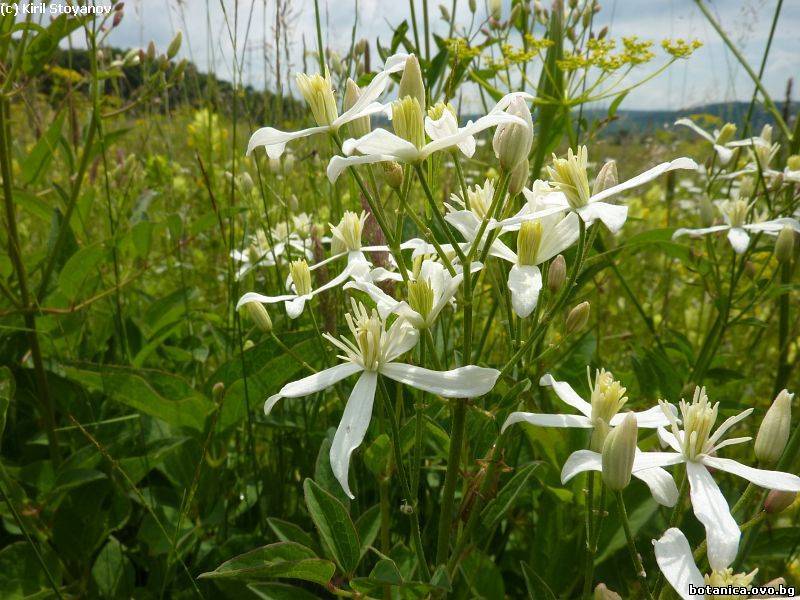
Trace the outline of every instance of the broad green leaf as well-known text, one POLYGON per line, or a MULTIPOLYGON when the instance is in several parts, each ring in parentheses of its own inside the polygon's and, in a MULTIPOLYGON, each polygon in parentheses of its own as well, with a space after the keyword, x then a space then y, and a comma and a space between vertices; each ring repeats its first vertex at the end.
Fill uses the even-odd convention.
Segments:
POLYGON ((112 536, 101 550, 97 557, 91 571, 92 579, 102 597, 107 598, 115 598, 130 597, 134 584, 134 569, 129 559, 125 556, 123 548, 119 541, 112 536))
POLYGON ((85 22, 86 17, 74 17, 61 14, 54 19, 45 30, 39 32, 26 48, 22 60, 22 71, 29 76, 33 76, 41 72, 45 65, 49 63, 52 56, 61 41, 85 22))
POLYGON ((331 428, 328 433, 327 437, 323 439, 315 461, 314 482, 339 500, 348 511, 350 507, 350 500, 344 492, 341 485, 335 477, 330 466, 330 449, 332 441, 333 429, 331 428))
POLYGON ((89 280, 97 277, 99 265, 103 262, 107 255, 106 251, 100 244, 94 244, 83 248, 74 253, 66 262, 60 272, 58 279, 59 290, 69 300, 77 299, 84 286, 89 280))
POLYGON ((308 477, 304 483, 304 492, 307 507, 323 542, 323 546, 344 572, 350 574, 354 572, 359 562, 361 554, 361 546, 356 528, 343 504, 308 477))
POLYGON ((65 116, 65 111, 57 115, 43 135, 39 139, 21 165, 22 174, 22 178, 25 183, 29 185, 37 181, 47 169, 55 154, 56 148, 58 144, 65 116))
POLYGON ((312 549, 317 545, 311 535, 295 524, 275 517, 271 517, 266 520, 270 528, 281 541, 298 543, 312 549))
POLYGON ((381 434, 369 445, 364 453, 363 459, 366 466, 373 475, 378 476, 386 473, 390 467, 392 456, 392 451, 390 439, 388 435, 384 433, 381 434))
POLYGON ((248 585, 248 589, 252 591, 257 597, 266 600, 318 600, 319 596, 299 587, 281 583, 273 582, 268 583, 254 583, 248 585))
MULTIPOLYGON (((28 598, 46 590, 51 590, 47 577, 34 551, 26 541, 19 541, 8 545, 0 550, 0 596, 5 600, 14 600, 28 598)), ((60 581, 60 566, 57 558, 45 543, 39 547, 44 563, 56 582, 60 581)))
POLYGON ((291 542, 278 542, 251 551, 226 561, 212 572, 203 573, 198 577, 208 579, 236 579, 247 580, 271 578, 286 578, 303 580, 326 585, 334 573, 335 567, 332 562, 319 558, 307 547, 291 542))
POLYGON ((365 555, 370 546, 372 545, 380 530, 380 505, 375 505, 366 511, 357 519, 355 524, 361 544, 361 558, 365 555))
POLYGON ((557 597, 543 579, 527 564, 523 561, 520 561, 520 566, 525 582, 528 593, 529 600, 557 600, 557 597))

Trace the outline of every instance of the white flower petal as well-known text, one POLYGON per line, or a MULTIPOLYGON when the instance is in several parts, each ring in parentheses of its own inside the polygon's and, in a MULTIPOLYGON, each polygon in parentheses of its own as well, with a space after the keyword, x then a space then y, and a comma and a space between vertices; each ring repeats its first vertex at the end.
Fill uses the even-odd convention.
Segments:
POLYGON ((511 425, 518 423, 523 422, 542 427, 579 428, 589 429, 593 427, 591 420, 587 417, 582 415, 550 414, 546 414, 522 412, 512 412, 503 425, 501 431, 503 431, 511 425))
POLYGON ((590 203, 598 202, 616 195, 622 192, 639 186, 654 180, 662 174, 669 171, 679 169, 686 169, 695 170, 699 167, 694 160, 686 157, 682 157, 671 161, 662 163, 636 176, 631 179, 606 189, 592 196, 589 200, 590 203))
POLYGON ((592 413, 591 404, 579 396, 574 390, 568 382, 555 380, 552 375, 548 373, 541 377, 539 383, 540 386, 548 386, 552 387, 557 396, 564 402, 577 410, 587 417, 591 417, 592 413))
POLYGON ((293 382, 284 385, 278 393, 268 398, 263 409, 267 415, 281 398, 294 398, 306 396, 326 389, 347 377, 363 370, 361 366, 350 362, 342 363, 293 382))
POLYGON ((284 303, 287 315, 290 319, 296 319, 301 315, 304 309, 306 301, 310 299, 310 295, 305 296, 298 296, 290 300, 285 301, 284 303))
POLYGON ((257 130, 253 133, 249 141, 246 154, 250 155, 255 148, 259 146, 264 146, 270 159, 275 159, 280 158, 288 142, 297 139, 310 136, 319 133, 327 132, 331 129, 327 126, 318 126, 292 132, 284 132, 271 127, 264 127, 257 130))
POLYGON ((342 270, 339 274, 318 288, 312 290, 311 295, 314 296, 322 292, 338 286, 344 283, 351 275, 353 267, 349 266, 342 270))
POLYGON ((676 437, 672 432, 668 430, 663 427, 659 427, 657 430, 658 437, 663 443, 669 446, 678 453, 682 453, 682 448, 680 443, 676 437))
POLYGON ((725 458, 705 456, 702 459, 703 464, 738 476, 754 484, 764 488, 792 492, 800 492, 800 476, 784 472, 753 468, 742 464, 734 460, 725 458))
POLYGON ((719 162, 721 166, 727 165, 730 161, 733 155, 733 150, 719 144, 714 144, 714 150, 716 151, 719 162))
POLYGON ((396 300, 387 294, 376 285, 366 280, 354 280, 347 283, 343 289, 355 289, 366 293, 375 303, 380 318, 385 320, 391 313, 395 311, 400 303, 400 301, 396 300))
POLYGON ((593 471, 602 472, 602 457, 600 453, 589 450, 583 449, 572 453, 565 462, 562 468, 561 475, 561 483, 565 484, 576 475, 586 471, 593 471))
POLYGON ((356 152, 366 155, 389 155, 410 161, 417 160, 419 152, 412 143, 382 128, 378 128, 357 139, 346 139, 342 147, 344 154, 349 156, 356 152))
POLYGON ((698 519, 705 527, 707 540, 707 556, 712 569, 720 571, 725 569, 732 564, 737 554, 740 535, 739 527, 731 513, 727 502, 716 483, 704 464, 693 461, 686 461, 686 471, 690 487, 690 495, 694 513, 698 519))
POLYGON ((705 586, 705 581, 694 561, 691 548, 684 534, 678 529, 673 527, 667 530, 660 539, 653 542, 656 560, 665 578, 683 600, 705 600, 705 595, 688 593, 690 584, 696 587, 705 586))
POLYGON ((674 452, 643 452, 636 457, 633 469, 636 471, 658 467, 665 467, 685 462, 684 456, 680 453, 674 452))
MULTIPOLYGON (((638 427, 647 428, 656 428, 669 426, 670 422, 659 405, 658 405, 644 411, 634 413, 636 418, 638 427)), ((620 424, 626 415, 622 413, 619 413, 611 419, 610 424, 612 427, 620 424)))
POLYGON ((409 56, 403 53, 397 53, 387 59, 382 70, 378 72, 369 84, 362 90, 360 95, 352 107, 339 116, 333 123, 336 128, 348 122, 369 114, 370 108, 383 92, 390 81, 390 75, 401 71, 405 68, 406 60, 409 56))
POLYGON ((404 319, 397 319, 392 324, 387 332, 388 340, 388 345, 385 350, 386 361, 393 361, 415 347, 419 340, 419 331, 404 319))
POLYGON ((431 142, 425 145, 420 152, 420 159, 426 158, 435 152, 459 145, 483 130, 493 127, 502 123, 514 123, 526 126, 525 121, 516 116, 504 113, 491 113, 473 122, 468 123, 465 127, 460 129, 455 133, 431 142))
POLYGON ((673 478, 667 471, 662 468, 653 468, 632 472, 632 476, 637 478, 646 484, 650 490, 651 494, 656 502, 664 506, 671 507, 676 504, 679 496, 678 490, 673 478))
POLYGON ((577 209, 576 211, 587 224, 591 224, 598 219, 613 233, 617 233, 623 226, 627 218, 628 207, 624 205, 616 205, 603 202, 596 202, 590 201, 590 203, 577 209))
POLYGON ((391 155, 377 154, 372 155, 363 155, 344 157, 336 155, 331 158, 328 164, 326 172, 328 178, 331 183, 335 182, 346 168, 363 164, 372 164, 380 162, 392 161, 396 158, 391 155))
POLYGON ((689 237, 696 238, 708 234, 727 230, 731 227, 728 225, 717 225, 708 227, 692 229, 690 228, 682 228, 676 229, 671 238, 674 240, 681 236, 688 235, 689 237))
POLYGON ((562 252, 574 244, 578 240, 580 233, 579 218, 576 213, 570 212, 563 218, 558 220, 554 225, 542 227, 544 230, 539 248, 536 254, 536 260, 539 265, 562 252))
POLYGON ((509 272, 507 284, 511 295, 511 303, 514 311, 520 318, 527 318, 535 309, 542 286, 542 277, 540 269, 536 266, 514 264, 511 268, 509 272))
POLYGON ((278 296, 267 296, 253 292, 247 292, 237 301, 236 310, 238 310, 243 306, 251 302, 256 302, 264 304, 271 304, 293 299, 297 296, 294 294, 286 294, 278 296))
POLYGON ((377 373, 373 371, 366 371, 361 374, 348 399, 340 422, 338 426, 331 445, 329 454, 331 467, 334 475, 347 495, 352 499, 355 498, 349 487, 348 477, 350 457, 352 453, 363 441, 371 419, 374 399, 377 383, 377 373))
POLYGON ((746 230, 740 227, 731 227, 728 232, 727 237, 734 251, 738 254, 744 253, 749 245, 750 241, 750 237, 746 230))
POLYGON ((720 424, 714 432, 707 440, 712 444, 716 443, 729 429, 739 422, 751 415, 754 410, 752 407, 738 414, 728 418, 720 424))
POLYGON ((439 395, 448 398, 471 398, 481 396, 489 392, 493 387, 499 375, 499 370, 470 365, 446 371, 434 371, 421 367, 400 363, 387 363, 380 368, 380 373, 392 379, 418 389, 439 395))
POLYGON ((730 438, 723 441, 713 446, 713 452, 725 447, 739 444, 748 442, 752 440, 752 436, 745 436, 747 437, 730 438))
POLYGON ((697 125, 690 119, 686 118, 681 118, 676 120, 674 124, 678 126, 683 126, 687 127, 692 130, 697 134, 709 142, 715 143, 715 138, 710 134, 706 131, 701 128, 697 125))
POLYGON ((785 217, 762 222, 743 225, 743 228, 752 231, 763 232, 777 234, 786 226, 790 227, 794 231, 800 233, 800 222, 793 218, 785 217))

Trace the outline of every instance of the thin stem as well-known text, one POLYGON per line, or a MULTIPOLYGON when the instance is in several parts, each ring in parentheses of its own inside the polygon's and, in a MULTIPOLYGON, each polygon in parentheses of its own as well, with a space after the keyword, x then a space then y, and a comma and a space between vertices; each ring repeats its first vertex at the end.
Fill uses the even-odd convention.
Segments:
POLYGON ((448 459, 441 502, 437 543, 436 564, 443 564, 447 560, 450 542, 450 535, 452 527, 452 517, 454 510, 454 500, 456 484, 458 480, 466 421, 467 399, 455 399, 451 410, 452 424, 448 459))
POLYGON ((634 537, 630 525, 621 490, 615 493, 617 500, 620 516, 627 542, 629 551, 637 576, 641 583, 642 589, 649 600, 654 600, 652 595, 647 585, 646 574, 639 554, 636 547, 634 537))
POLYGON ((322 40, 321 25, 319 6, 319 0, 314 0, 315 19, 317 42, 319 69, 321 74, 324 74, 325 70, 325 62, 323 44, 322 40))
POLYGON ((595 473, 591 471, 587 473, 587 489, 585 514, 586 554, 584 581, 582 597, 587 597, 590 592, 593 578, 594 562, 593 537, 594 519, 594 495, 595 473))

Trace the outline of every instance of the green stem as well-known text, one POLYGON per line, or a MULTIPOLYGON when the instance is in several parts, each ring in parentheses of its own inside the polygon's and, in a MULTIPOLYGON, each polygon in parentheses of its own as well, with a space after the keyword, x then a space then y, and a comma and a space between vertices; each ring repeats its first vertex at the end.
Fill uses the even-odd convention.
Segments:
POLYGON ((630 525, 621 490, 615 493, 617 500, 620 516, 627 542, 629 551, 636 573, 636 575, 640 582, 645 595, 649 600, 654 600, 647 584, 646 575, 641 559, 636 547, 634 537, 630 525))
POLYGON ((587 489, 585 517, 586 541, 585 569, 583 591, 582 598, 589 596, 592 584, 594 565, 593 537, 594 519, 594 493, 595 473, 591 471, 587 473, 587 489))
POLYGON ((459 478, 459 473, 466 421, 467 399, 457 399, 452 401, 453 405, 451 410, 452 418, 452 424, 448 459, 444 485, 441 501, 437 543, 436 564, 442 564, 447 561, 450 542, 450 537, 452 526, 452 517, 454 510, 454 500, 456 484, 459 478))
POLYGON ((776 376, 773 391, 773 395, 777 395, 786 385, 791 371, 791 365, 788 359, 789 349, 790 296, 788 290, 788 286, 791 280, 792 270, 792 266, 790 261, 786 261, 780 266, 781 272, 781 284, 785 290, 778 298, 779 321, 778 326, 778 358, 776 376))

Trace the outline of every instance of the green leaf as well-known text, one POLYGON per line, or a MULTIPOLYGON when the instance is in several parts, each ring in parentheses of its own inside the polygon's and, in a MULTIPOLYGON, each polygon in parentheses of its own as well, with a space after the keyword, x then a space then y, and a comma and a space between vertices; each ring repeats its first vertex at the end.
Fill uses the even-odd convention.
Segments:
POLYGON ((36 143, 31 151, 21 164, 21 173, 23 181, 29 185, 36 182, 46 170, 52 160, 61 135, 65 114, 62 112, 55 117, 47 130, 36 143))
POLYGON ((185 380, 161 371, 105 366, 78 368, 67 366, 62 366, 65 376, 80 383, 89 390, 104 394, 117 401, 145 414, 158 418, 175 427, 186 427, 200 431, 204 429, 206 417, 210 414, 214 407, 210 400, 193 390, 185 380))
POLYGON ((208 579, 236 579, 247 580, 269 578, 284 578, 304 580, 324 585, 328 583, 335 570, 335 565, 330 561, 317 558, 310 548, 291 542, 278 542, 251 551, 226 561, 212 572, 203 573, 198 577, 208 579))
POLYGON ((54 19, 45 30, 39 32, 28 45, 23 55, 21 64, 22 70, 26 75, 31 76, 40 73, 58 47, 60 41, 69 35, 86 21, 86 17, 69 17, 65 14, 61 14, 54 19))
POLYGON ((8 408, 15 392, 15 381, 11 372, 6 366, 0 367, 0 442, 2 442, 3 433, 5 428, 8 408))
POLYGON ((485 507, 481 513, 481 520, 484 527, 489 531, 499 524, 501 520, 513 506, 517 498, 522 491, 528 487, 528 482, 535 469, 539 467, 542 462, 535 462, 522 467, 501 490, 495 498, 485 507))
POLYGON ((359 563, 361 552, 361 546, 355 526, 343 504, 308 477, 304 482, 304 492, 307 507, 323 542, 323 546, 344 572, 351 575, 359 563))
POLYGON ((364 453, 363 459, 366 466, 373 475, 378 476, 386 473, 391 465, 392 450, 389 436, 385 433, 378 436, 369 446, 364 453))
POLYGON ((69 301, 77 298, 86 283, 91 279, 97 278, 99 266, 107 256, 106 250, 100 244, 93 244, 77 251, 68 259, 61 270, 58 279, 59 289, 69 301))
POLYGON ((92 579, 101 596, 108 598, 130 597, 134 584, 134 571, 130 560, 125 556, 122 545, 112 536, 101 550, 92 568, 92 579))
POLYGON ((355 524, 361 544, 361 549, 360 556, 363 557, 376 538, 380 529, 380 505, 375 505, 363 513, 357 520, 355 524))
POLYGON ((329 455, 332 442, 332 428, 327 436, 321 443, 319 452, 316 458, 314 476, 313 478, 316 483, 339 500, 348 511, 350 507, 350 500, 344 492, 340 484, 333 474, 330 464, 330 459, 329 455))
POLYGON ((272 582, 268 583, 257 583, 249 584, 248 587, 257 597, 266 600, 318 600, 319 596, 299 587, 281 583, 272 582))
MULTIPOLYGON (((0 550, 0 596, 5 600, 13 600, 27 598, 50 588, 46 575, 34 551, 27 542, 21 541, 8 545, 0 550)), ((57 582, 60 578, 60 566, 56 557, 45 543, 39 547, 43 553, 43 559, 49 571, 57 582)))
POLYGON ((557 600, 557 597, 543 579, 527 564, 524 561, 520 561, 520 565, 530 600, 557 600))
POLYGON ((298 543, 310 548, 314 548, 316 544, 311 535, 295 524, 275 517, 271 517, 266 520, 269 526, 275 534, 281 541, 298 543))

